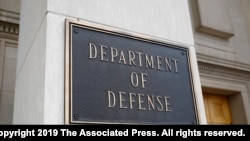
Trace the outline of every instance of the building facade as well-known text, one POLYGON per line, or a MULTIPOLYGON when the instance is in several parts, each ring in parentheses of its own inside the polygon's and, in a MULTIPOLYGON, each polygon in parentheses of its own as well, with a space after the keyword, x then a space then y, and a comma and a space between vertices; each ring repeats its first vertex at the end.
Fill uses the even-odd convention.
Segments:
POLYGON ((201 124, 250 124, 250 118, 250 41, 250 0, 167 0, 169 1, 161 0, 154 1, 148 0, 107 0, 107 1, 95 0, 0 0, 0 124, 65 124, 65 102, 64 98, 65 76, 64 68, 65 46, 65 19, 72 19, 80 21, 86 21, 117 28, 134 33, 139 33, 161 39, 171 42, 191 47, 196 51, 194 60, 197 65, 197 71, 194 71, 193 78, 200 81, 195 85, 200 85, 202 91, 198 91, 198 98, 197 105, 201 124))

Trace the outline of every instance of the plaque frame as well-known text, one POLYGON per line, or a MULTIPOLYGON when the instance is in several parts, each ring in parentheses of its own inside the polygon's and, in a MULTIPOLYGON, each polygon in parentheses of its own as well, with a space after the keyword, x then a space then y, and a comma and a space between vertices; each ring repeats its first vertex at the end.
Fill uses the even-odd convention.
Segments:
POLYGON ((76 19, 70 19, 66 18, 65 21, 65 69, 64 67, 65 75, 64 91, 65 99, 65 115, 64 113, 65 124, 126 124, 140 124, 138 123, 105 122, 98 122, 80 121, 82 122, 72 120, 72 64, 72 54, 71 50, 72 42, 72 25, 77 26, 110 34, 127 37, 133 39, 160 44, 164 44, 176 46, 183 48, 186 48, 188 51, 188 60, 191 84, 192 84, 193 100, 195 109, 196 119, 197 124, 200 124, 204 122, 204 112, 199 112, 204 109, 204 107, 200 105, 203 104, 203 101, 198 104, 197 100, 201 100, 202 96, 201 95, 201 89, 199 80, 199 77, 194 78, 194 73, 193 69, 197 69, 198 71, 198 66, 192 66, 193 61, 190 60, 192 60, 189 54, 193 54, 195 53, 192 46, 185 45, 175 42, 147 35, 126 30, 98 23, 87 21, 76 19))

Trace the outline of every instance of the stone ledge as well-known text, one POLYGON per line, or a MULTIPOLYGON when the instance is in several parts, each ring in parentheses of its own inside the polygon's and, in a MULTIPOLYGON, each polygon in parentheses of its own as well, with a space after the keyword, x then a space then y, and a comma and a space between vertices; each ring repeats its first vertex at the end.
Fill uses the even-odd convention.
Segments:
POLYGON ((0 21, 0 37, 4 38, 17 40, 18 39, 19 31, 19 26, 20 25, 11 23, 0 21))
POLYGON ((201 73, 205 73, 206 71, 206 73, 215 74, 219 76, 228 77, 241 80, 245 80, 250 81, 250 72, 241 70, 233 69, 234 68, 229 68, 217 65, 205 63, 203 62, 198 62, 198 66, 199 70, 201 73))

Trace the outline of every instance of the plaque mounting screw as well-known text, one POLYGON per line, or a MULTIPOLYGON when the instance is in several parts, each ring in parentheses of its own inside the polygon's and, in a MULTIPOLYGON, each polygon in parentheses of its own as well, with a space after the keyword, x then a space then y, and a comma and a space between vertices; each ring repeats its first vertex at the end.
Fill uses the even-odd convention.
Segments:
POLYGON ((77 33, 75 34, 79 33, 78 29, 74 29, 74 33, 77 33))
POLYGON ((74 114, 73 117, 76 121, 77 120, 79 119, 79 115, 78 114, 74 114))
POLYGON ((195 121, 191 121, 191 122, 194 126, 196 123, 195 121))
POLYGON ((185 53, 186 52, 182 51, 182 55, 185 55, 185 53))

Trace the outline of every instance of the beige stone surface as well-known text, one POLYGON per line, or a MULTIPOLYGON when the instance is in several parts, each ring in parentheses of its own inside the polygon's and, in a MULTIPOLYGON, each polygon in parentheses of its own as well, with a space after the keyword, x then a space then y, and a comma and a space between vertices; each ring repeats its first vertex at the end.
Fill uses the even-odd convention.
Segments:
POLYGON ((211 35, 220 37, 228 39, 234 35, 233 28, 231 24, 231 17, 229 12, 230 8, 229 7, 228 0, 197 0, 198 6, 199 18, 200 24, 198 28, 198 30, 206 34, 211 34, 211 35))
POLYGON ((12 124, 13 116, 13 107, 14 101, 13 103, 14 99, 14 92, 3 92, 1 93, 0 106, 0 124, 12 124))

